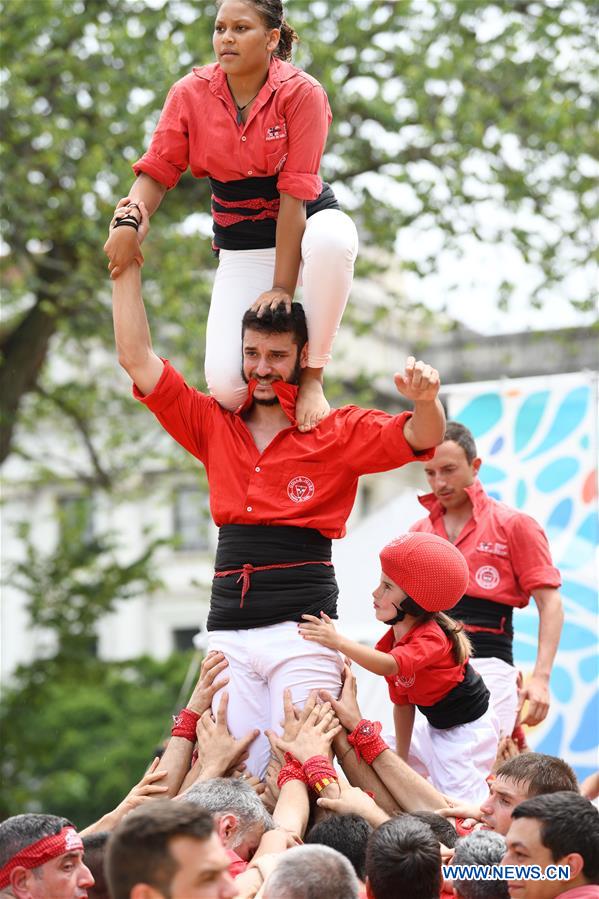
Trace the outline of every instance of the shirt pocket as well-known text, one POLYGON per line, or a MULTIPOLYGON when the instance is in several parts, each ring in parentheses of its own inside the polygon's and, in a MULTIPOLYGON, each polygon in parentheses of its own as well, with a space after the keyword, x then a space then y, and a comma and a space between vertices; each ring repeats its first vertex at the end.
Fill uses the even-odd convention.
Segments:
POLYGON ((291 510, 299 509, 303 507, 307 510, 319 504, 325 497, 327 488, 329 467, 326 463, 310 461, 300 461, 286 464, 285 470, 281 475, 278 486, 278 499, 283 509, 291 510))

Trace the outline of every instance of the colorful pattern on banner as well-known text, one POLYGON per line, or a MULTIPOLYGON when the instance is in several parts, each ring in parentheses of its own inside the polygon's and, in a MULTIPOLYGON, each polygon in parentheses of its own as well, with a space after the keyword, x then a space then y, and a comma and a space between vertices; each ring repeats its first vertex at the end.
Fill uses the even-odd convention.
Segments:
MULTIPOLYGON (((599 536, 597 482, 598 437, 598 375, 587 373, 461 385, 446 388, 450 417, 465 424, 473 432, 483 464, 480 471, 481 481, 490 495, 533 516, 546 529, 555 563, 562 573, 565 623, 551 679, 551 708, 547 721, 527 734, 533 749, 563 757, 574 766, 580 779, 597 769, 599 740, 599 578, 597 563, 599 536)), ((526 610, 516 610, 514 618, 514 663, 528 676, 536 658, 538 614, 533 600, 526 610)))

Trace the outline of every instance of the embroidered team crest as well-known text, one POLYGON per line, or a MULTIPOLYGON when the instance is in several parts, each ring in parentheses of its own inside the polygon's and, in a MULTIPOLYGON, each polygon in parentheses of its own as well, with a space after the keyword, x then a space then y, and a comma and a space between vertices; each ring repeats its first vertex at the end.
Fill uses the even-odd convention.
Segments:
POLYGON ((308 501, 313 497, 315 490, 314 483, 307 477, 303 476, 299 476, 294 478, 288 483, 287 492, 290 499, 295 503, 299 503, 308 501))
POLYGON ((286 124, 285 122, 273 125, 267 128, 265 137, 266 141, 270 141, 283 139, 287 137, 286 124))
POLYGON ((412 673, 412 675, 408 677, 397 675, 394 679, 395 686, 405 688, 409 688, 413 686, 415 682, 416 678, 415 673, 412 673))
POLYGON ((479 587, 486 590, 491 590, 498 586, 500 580, 500 576, 498 570, 494 566, 488 565, 479 568, 475 574, 475 580, 479 587))

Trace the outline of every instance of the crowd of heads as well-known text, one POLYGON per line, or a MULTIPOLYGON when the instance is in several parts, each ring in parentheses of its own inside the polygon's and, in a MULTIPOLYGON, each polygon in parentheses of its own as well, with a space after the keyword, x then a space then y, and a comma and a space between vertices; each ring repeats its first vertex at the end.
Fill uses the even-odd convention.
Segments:
MULTIPOLYGON (((562 759, 529 751, 498 767, 487 802, 481 806, 482 827, 459 838, 453 822, 432 811, 394 814, 376 826, 356 812, 328 812, 315 817, 313 808, 303 845, 292 845, 281 853, 262 884, 261 899, 432 899, 446 895, 466 899, 506 899, 513 895, 529 899, 554 899, 573 886, 599 884, 599 811, 579 790, 574 772, 562 759), (564 880, 529 880, 473 879, 456 875, 451 883, 443 883, 442 862, 464 869, 482 866, 489 871, 508 865, 555 866, 569 875, 564 880)), ((231 868, 231 857, 250 861, 264 835, 276 827, 256 789, 242 778, 220 777, 193 785, 182 799, 163 799, 147 802, 125 816, 112 833, 100 832, 79 838, 72 824, 64 818, 41 814, 20 814, 0 824, 0 896, 22 899, 225 899, 240 895, 231 868)))

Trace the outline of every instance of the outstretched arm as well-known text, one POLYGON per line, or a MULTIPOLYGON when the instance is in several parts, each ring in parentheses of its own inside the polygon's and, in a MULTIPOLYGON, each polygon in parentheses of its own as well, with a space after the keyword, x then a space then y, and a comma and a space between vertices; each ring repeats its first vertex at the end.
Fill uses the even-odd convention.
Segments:
MULTIPOLYGON (((141 291, 141 276, 139 264, 135 264, 128 267, 121 277, 113 282, 113 318, 116 344, 119 362, 137 386, 143 395, 151 393, 161 376, 164 362, 153 352, 150 333, 141 291)), ((141 204, 142 220, 139 234, 142 241, 149 228, 149 217, 145 205, 141 204)))
POLYGON ((398 674, 398 665, 393 656, 388 653, 379 651, 347 638, 337 632, 330 618, 322 611, 321 618, 307 614, 301 615, 305 622, 299 625, 299 632, 303 639, 314 642, 338 650, 364 668, 376 674, 387 676, 398 674))
POLYGON ((394 377, 395 384, 399 393, 414 404, 413 414, 404 427, 404 435, 407 441, 416 452, 431 448, 441 443, 444 437, 446 422, 444 411, 438 397, 440 382, 438 371, 426 363, 411 356, 407 359, 404 373, 396 373, 394 377))

